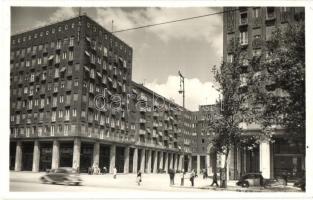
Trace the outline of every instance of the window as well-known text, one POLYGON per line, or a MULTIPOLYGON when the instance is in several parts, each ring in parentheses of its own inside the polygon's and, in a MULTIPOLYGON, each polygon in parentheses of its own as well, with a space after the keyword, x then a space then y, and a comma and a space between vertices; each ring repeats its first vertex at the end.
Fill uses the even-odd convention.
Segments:
POLYGON ((233 61, 233 54, 227 54, 227 61, 228 63, 232 63, 233 61))
POLYGON ((66 124, 64 127, 64 135, 66 135, 67 136, 70 130, 70 125, 66 124))
POLYGON ((78 80, 75 80, 74 82, 74 86, 77 87, 79 85, 78 80))
POLYGON ((75 64, 75 71, 79 71, 80 69, 80 65, 79 64, 75 64))
POLYGON ((77 116, 77 111, 75 107, 72 111, 72 116, 75 117, 77 116))
POLYGON ((267 26, 266 29, 266 41, 271 40, 273 32, 275 27, 273 26, 267 26))
POLYGON ((63 103, 64 101, 64 96, 62 95, 58 98, 60 99, 60 103, 63 103))
POLYGON ((61 110, 59 110, 59 118, 63 118, 63 111, 61 110))
POLYGON ((254 57, 259 56, 261 56, 262 50, 260 49, 254 49, 253 51, 253 55, 254 57))
POLYGON ((74 36, 71 36, 70 39, 70 43, 69 44, 70 46, 74 46, 74 36))
POLYGON ((261 29, 259 28, 255 29, 252 29, 252 34, 254 39, 262 38, 261 37, 261 29))
POLYGON ((74 101, 78 101, 78 94, 73 94, 73 99, 74 101))
POLYGON ((62 59, 67 59, 67 52, 63 52, 62 55, 62 59))
POLYGON ((253 17, 256 18, 260 17, 260 8, 253 8, 253 17))
POLYGON ((53 124, 50 129, 50 136, 54 136, 55 128, 55 126, 53 124))
POLYGON ((248 32, 246 31, 242 32, 240 32, 240 44, 243 45, 247 45, 248 43, 248 32))
POLYGON ((266 19, 271 19, 275 18, 275 8, 273 7, 267 7, 266 10, 266 19))
POLYGON ((69 120, 70 116, 69 118, 70 114, 70 110, 67 108, 65 111, 65 120, 69 120))
POLYGON ((58 31, 61 32, 62 31, 62 27, 58 27, 58 31))
POLYGON ((244 25, 248 23, 248 17, 246 11, 245 13, 241 13, 240 16, 240 25, 244 25))
POLYGON ((56 111, 52 111, 52 114, 51 121, 54 122, 56 121, 56 111))

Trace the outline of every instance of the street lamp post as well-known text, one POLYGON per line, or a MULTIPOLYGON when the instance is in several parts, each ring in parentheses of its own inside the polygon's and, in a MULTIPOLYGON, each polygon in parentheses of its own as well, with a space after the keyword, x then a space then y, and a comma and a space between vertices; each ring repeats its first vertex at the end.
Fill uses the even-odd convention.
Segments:
POLYGON ((180 77, 180 90, 178 92, 183 95, 183 108, 185 108, 185 92, 184 81, 184 77, 179 70, 178 73, 180 77))

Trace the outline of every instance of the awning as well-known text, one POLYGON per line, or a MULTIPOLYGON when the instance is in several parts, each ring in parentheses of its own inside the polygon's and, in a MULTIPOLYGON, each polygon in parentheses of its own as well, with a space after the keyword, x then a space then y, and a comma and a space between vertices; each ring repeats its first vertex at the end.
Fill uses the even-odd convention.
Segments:
POLYGON ((84 69, 89 72, 90 71, 88 67, 86 66, 84 66, 84 69))
POLYGON ((111 83, 112 81, 112 80, 109 76, 108 79, 111 83))
POLYGON ((118 58, 121 63, 123 63, 123 59, 120 57, 118 58))
POLYGON ((48 59, 48 60, 52 60, 54 57, 52 54, 48 59))
POLYGON ((122 87, 122 83, 118 82, 119 86, 122 87))
POLYGON ((90 53, 87 51, 85 51, 85 54, 88 56, 90 56, 90 53))
POLYGON ((132 89, 132 92, 136 94, 137 94, 137 91, 134 89, 132 89))
POLYGON ((66 69, 66 67, 62 67, 60 71, 60 72, 64 72, 66 69))
POLYGON ((91 39, 87 36, 86 35, 86 40, 89 42, 91 42, 91 39))
POLYGON ((111 92, 107 90, 107 92, 111 97, 112 93, 111 92))
POLYGON ((97 74, 99 77, 103 77, 102 76, 98 71, 97 74))

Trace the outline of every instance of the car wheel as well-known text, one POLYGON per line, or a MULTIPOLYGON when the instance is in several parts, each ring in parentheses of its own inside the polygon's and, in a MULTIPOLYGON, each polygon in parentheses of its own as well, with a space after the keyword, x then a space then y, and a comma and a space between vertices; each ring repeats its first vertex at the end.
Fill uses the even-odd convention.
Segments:
POLYGON ((40 179, 41 183, 45 184, 45 183, 49 182, 45 179, 47 178, 41 177, 40 179))
POLYGON ((243 188, 248 188, 249 187, 249 183, 247 182, 243 182, 242 185, 243 188))
POLYGON ((303 191, 305 191, 305 186, 303 184, 301 187, 302 192, 303 191))
POLYGON ((81 184, 78 182, 74 185, 79 186, 81 184))

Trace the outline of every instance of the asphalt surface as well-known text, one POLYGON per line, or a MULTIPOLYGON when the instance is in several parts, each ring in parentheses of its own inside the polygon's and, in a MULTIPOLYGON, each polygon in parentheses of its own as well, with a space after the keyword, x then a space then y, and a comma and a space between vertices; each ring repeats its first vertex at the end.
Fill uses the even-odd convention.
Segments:
POLYGON ((180 174, 176 174, 175 179, 175 186, 169 186, 169 176, 166 174, 142 174, 142 182, 139 187, 136 183, 136 174, 118 174, 115 180, 111 174, 101 175, 92 175, 82 174, 81 177, 83 181, 81 186, 72 186, 52 184, 42 184, 38 179, 46 173, 18 172, 10 172, 10 191, 13 192, 46 192, 95 192, 134 191, 134 190, 149 191, 176 192, 198 192, 221 191, 225 192, 229 191, 246 192, 301 192, 301 190, 292 186, 269 188, 271 189, 266 189, 258 187, 242 188, 235 185, 235 181, 229 181, 227 189, 213 187, 209 186, 212 181, 211 179, 204 179, 201 177, 195 178, 195 186, 191 187, 189 179, 185 179, 185 183, 184 186, 180 186, 180 174))

